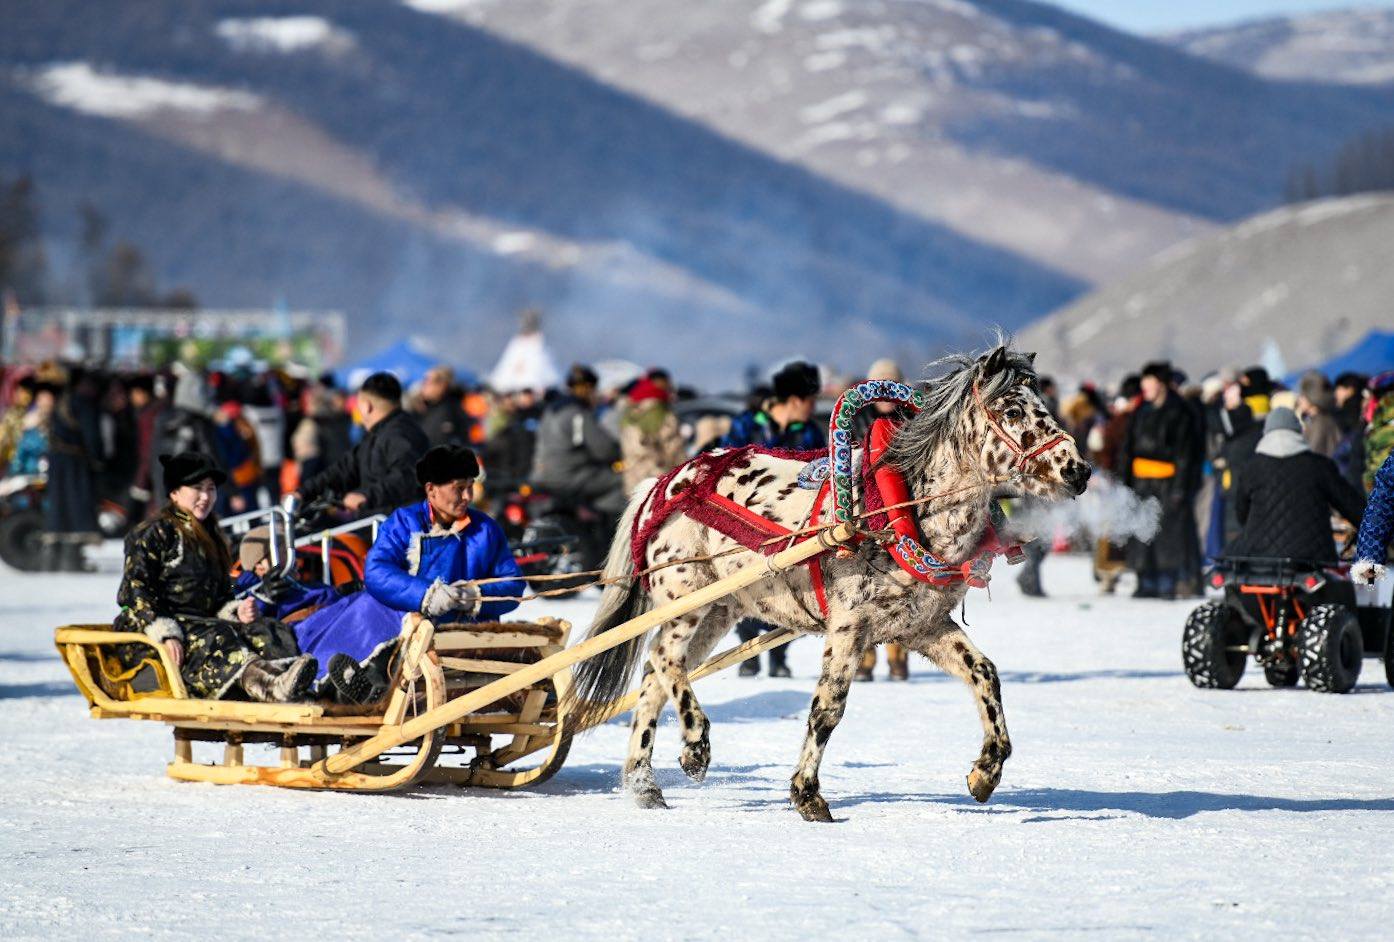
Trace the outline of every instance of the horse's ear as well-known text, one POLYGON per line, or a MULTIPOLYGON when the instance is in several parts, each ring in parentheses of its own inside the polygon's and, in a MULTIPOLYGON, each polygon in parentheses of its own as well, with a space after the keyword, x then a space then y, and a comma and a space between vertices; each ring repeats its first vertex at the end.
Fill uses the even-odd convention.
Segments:
POLYGON ((1037 356, 1037 353, 1033 351, 1034 352, 1028 352, 1024 354, 1029 364, 1033 369, 1034 367, 1035 360, 1037 356))
POLYGON ((991 377, 1005 370, 1008 364, 1006 346, 999 346, 988 355, 983 367, 983 377, 991 377))

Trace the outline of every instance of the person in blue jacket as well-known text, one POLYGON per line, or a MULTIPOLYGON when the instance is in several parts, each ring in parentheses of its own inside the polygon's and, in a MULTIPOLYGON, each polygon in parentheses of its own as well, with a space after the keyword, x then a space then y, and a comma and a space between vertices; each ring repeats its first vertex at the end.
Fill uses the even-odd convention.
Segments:
POLYGON ((426 500, 398 508, 382 525, 365 562, 365 589, 318 611, 294 626, 302 652, 315 654, 340 701, 374 703, 387 691, 387 666, 408 614, 421 613, 437 624, 494 620, 517 607, 518 601, 481 601, 481 595, 517 598, 526 586, 501 527, 489 516, 468 506, 479 467, 475 453, 467 447, 444 445, 430 449, 415 466, 416 478, 426 492, 426 500), (488 584, 483 594, 475 580, 504 579, 488 584))
MULTIPOLYGON (((282 621, 306 609, 316 609, 338 602, 342 595, 337 588, 321 583, 304 584, 295 577, 294 570, 283 576, 271 573, 271 528, 264 526, 250 530, 239 542, 238 555, 242 572, 234 582, 234 589, 240 600, 236 614, 241 623, 249 623, 259 617, 267 617, 282 621)), ((277 559, 283 562, 292 551, 279 532, 276 537, 277 559)))
POLYGON ((1374 487, 1369 496, 1357 539, 1356 562, 1351 569, 1351 577, 1356 583, 1371 584, 1386 574, 1385 563, 1391 538, 1394 533, 1394 452, 1382 462, 1375 475, 1374 487))

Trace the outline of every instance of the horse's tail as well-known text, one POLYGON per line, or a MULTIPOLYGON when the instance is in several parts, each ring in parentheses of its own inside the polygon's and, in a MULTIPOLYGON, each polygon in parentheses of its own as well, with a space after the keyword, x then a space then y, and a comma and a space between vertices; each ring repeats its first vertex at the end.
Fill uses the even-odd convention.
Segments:
MULTIPOLYGON (((641 657, 647 633, 580 662, 573 669, 571 686, 562 705, 567 727, 574 732, 583 731, 600 722, 610 703, 625 692, 641 657)), ((645 505, 656 479, 649 479, 636 488, 630 502, 620 520, 604 567, 604 579, 609 580, 586 638, 594 638, 643 613, 649 608, 650 598, 642 578, 635 575, 632 554, 632 534, 634 521, 645 505)))

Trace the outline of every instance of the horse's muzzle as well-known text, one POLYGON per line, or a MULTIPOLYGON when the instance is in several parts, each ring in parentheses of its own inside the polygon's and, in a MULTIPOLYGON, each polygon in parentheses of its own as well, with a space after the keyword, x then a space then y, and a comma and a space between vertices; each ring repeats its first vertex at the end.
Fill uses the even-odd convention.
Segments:
POLYGON ((1092 474, 1092 470, 1088 462, 1078 461, 1071 461, 1062 472, 1062 478, 1066 485, 1077 495, 1083 494, 1087 487, 1088 482, 1092 474))

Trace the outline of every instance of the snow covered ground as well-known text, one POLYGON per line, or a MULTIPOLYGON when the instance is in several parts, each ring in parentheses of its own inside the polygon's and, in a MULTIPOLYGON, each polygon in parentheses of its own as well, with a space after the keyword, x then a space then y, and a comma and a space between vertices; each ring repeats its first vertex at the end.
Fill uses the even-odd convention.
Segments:
MULTIPOLYGON (((689 784, 676 767, 677 730, 664 726, 657 751, 671 811, 643 813, 614 791, 626 732, 613 724, 577 743, 567 767, 545 787, 513 793, 444 789, 371 797, 176 783, 162 777, 171 739, 164 725, 89 719, 50 643, 54 625, 110 618, 117 577, 113 559, 99 576, 21 576, 0 568, 0 933, 5 939, 83 937, 474 936, 639 939, 1016 936, 1122 938, 1388 938, 1394 896, 1389 864, 1394 834, 1394 698, 1372 660, 1356 693, 1342 697, 1268 689, 1252 669, 1236 692, 1195 691, 1179 670, 1179 631, 1189 605, 1096 597, 1083 559, 1051 558, 1046 573, 1049 601, 1025 601, 1002 573, 991 601, 975 592, 966 611, 972 636, 999 667, 1016 752, 991 803, 978 806, 963 783, 980 738, 967 690, 919 660, 910 684, 858 684, 821 776, 838 824, 806 824, 785 803, 818 655, 815 640, 794 644, 792 681, 716 676, 696 687, 713 721, 713 766, 705 785, 689 784)), ((593 599, 548 607, 581 624, 593 599)))

